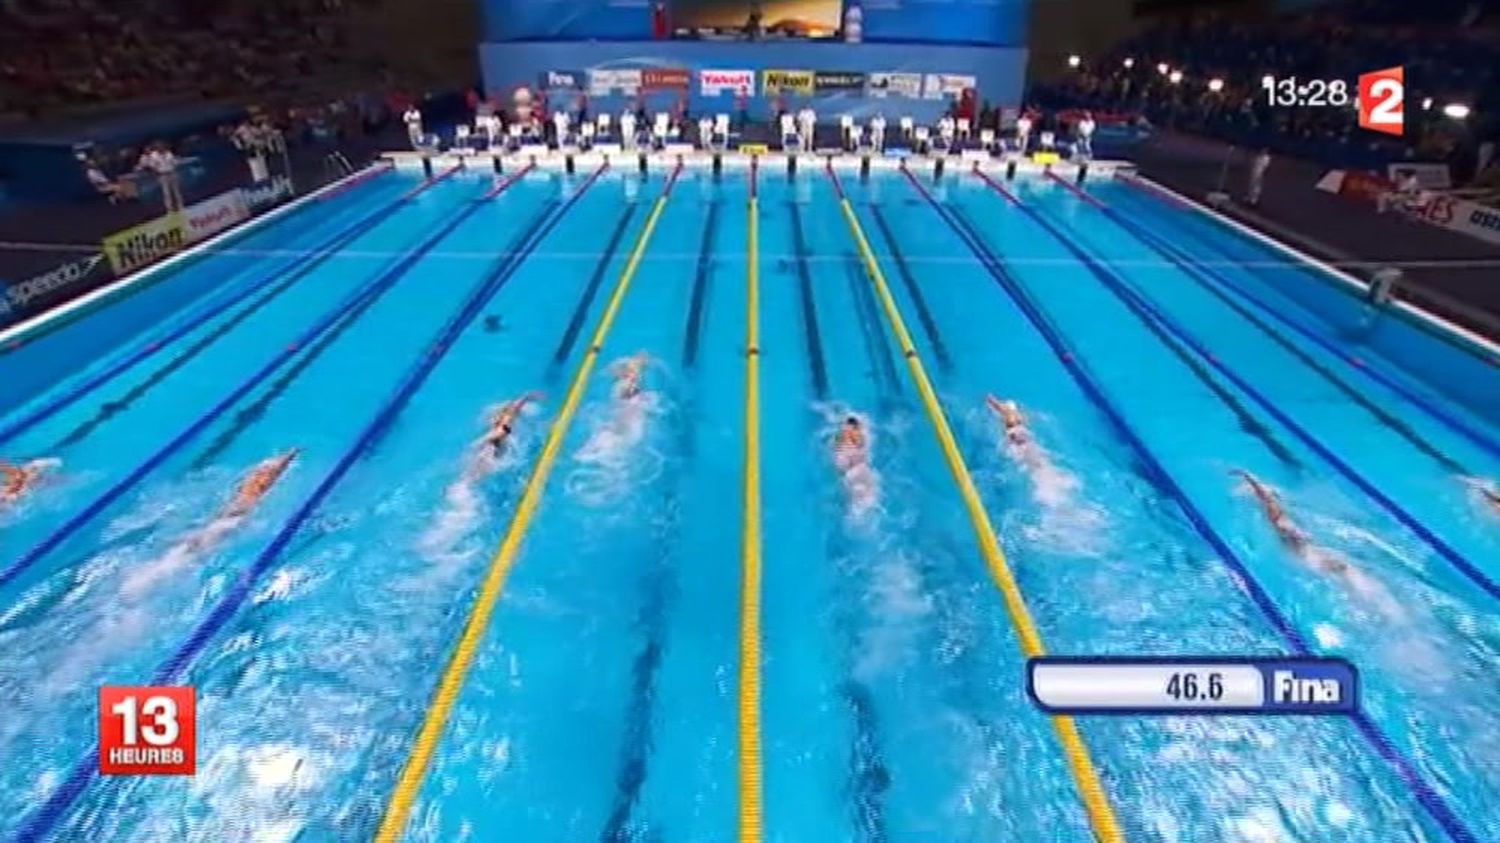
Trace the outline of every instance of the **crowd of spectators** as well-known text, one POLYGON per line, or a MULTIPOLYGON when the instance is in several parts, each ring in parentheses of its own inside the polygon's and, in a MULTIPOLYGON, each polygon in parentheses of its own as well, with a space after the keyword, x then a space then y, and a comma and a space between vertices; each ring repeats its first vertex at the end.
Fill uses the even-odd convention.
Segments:
POLYGON ((347 5, 369 0, 229 0, 207 3, 196 0, 141 0, 126 5, 103 0, 0 0, 0 113, 20 112, 32 115, 82 104, 177 96, 222 97, 252 95, 324 72, 340 60, 347 37, 347 5))
POLYGON ((1491 3, 1468 0, 1433 0, 1420 4, 1394 0, 1358 0, 1313 12, 1250 22, 1211 14, 1160 22, 1107 55, 1081 62, 1060 83, 1037 89, 1037 96, 1049 107, 1083 107, 1144 115, 1152 123, 1215 136, 1249 147, 1263 147, 1336 166, 1378 168, 1403 160, 1444 161, 1461 181, 1475 175, 1478 149, 1496 135, 1500 113, 1500 36, 1491 3), (1353 100, 1359 74, 1396 66, 1405 67, 1405 134, 1399 139, 1359 129, 1356 107, 1271 105, 1263 79, 1344 80, 1353 100), (1449 103, 1469 106, 1469 117, 1458 120, 1444 113, 1449 103))

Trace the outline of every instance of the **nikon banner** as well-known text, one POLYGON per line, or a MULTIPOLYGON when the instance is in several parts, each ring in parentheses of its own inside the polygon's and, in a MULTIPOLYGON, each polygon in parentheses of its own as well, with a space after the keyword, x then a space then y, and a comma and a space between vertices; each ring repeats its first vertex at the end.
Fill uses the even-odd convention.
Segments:
POLYGON ((814 87, 818 94, 838 92, 861 92, 865 89, 867 76, 861 72, 829 72, 819 71, 814 74, 814 87))
POLYGON ((763 92, 767 95, 773 95, 781 93, 805 95, 811 95, 814 90, 814 75, 813 71, 795 70, 765 70, 763 74, 763 92))
POLYGON ((187 243, 187 234, 182 215, 178 213, 171 213, 162 217, 106 237, 102 244, 104 253, 116 273, 123 273, 142 267, 181 249, 187 243))

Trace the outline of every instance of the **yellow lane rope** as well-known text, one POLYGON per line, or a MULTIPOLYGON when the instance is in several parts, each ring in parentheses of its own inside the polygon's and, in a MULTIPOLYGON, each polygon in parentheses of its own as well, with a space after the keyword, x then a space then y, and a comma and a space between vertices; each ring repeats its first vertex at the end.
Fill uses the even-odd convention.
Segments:
POLYGON ((757 251, 758 247, 758 202, 754 190, 755 166, 752 161, 751 188, 748 211, 748 233, 745 426, 739 692, 739 843, 761 843, 763 823, 760 712, 760 689, 761 511, 759 465, 759 360, 757 251))
MULTIPOLYGON (((851 204, 839 188, 841 209, 860 254, 868 276, 879 297, 888 320, 901 348, 951 473, 957 485, 991 575, 1002 594, 1005 607, 1027 659, 1045 655, 1043 643, 1014 576, 995 536, 995 532, 901 315, 851 204)), ((1124 835, 1101 784, 1087 748, 1071 716, 1052 716, 1052 722, 1095 836, 1102 843, 1124 843, 1124 835)))
POLYGON ((607 335, 639 265, 680 170, 680 163, 654 204, 569 387, 562 409, 553 423, 508 530, 490 564, 456 646, 444 670, 435 693, 389 801, 374 839, 375 843, 395 843, 401 838, 421 785, 518 552, 525 533, 535 513, 552 468, 607 335))

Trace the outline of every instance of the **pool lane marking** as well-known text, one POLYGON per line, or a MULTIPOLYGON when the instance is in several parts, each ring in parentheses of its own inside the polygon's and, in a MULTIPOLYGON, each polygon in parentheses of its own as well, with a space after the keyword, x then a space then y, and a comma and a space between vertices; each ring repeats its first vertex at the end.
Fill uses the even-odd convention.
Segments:
POLYGON ((1053 174, 1049 174, 1075 195, 1088 200, 1107 217, 1151 247, 1218 300, 1259 330, 1275 343, 1319 375, 1338 391, 1377 419, 1380 423, 1405 439, 1414 447, 1450 471, 1466 476, 1472 474, 1455 459, 1428 441, 1417 432, 1366 396, 1306 351, 1284 336, 1214 282, 1222 276, 1145 227, 1134 222, 1106 204, 1053 174))
MULTIPOLYGON (((1045 647, 983 505, 934 390, 882 272, 869 245, 857 217, 831 166, 828 171, 840 201, 840 208, 904 356, 974 530, 984 560, 1003 597, 1003 603, 1016 632, 1023 655, 1030 659, 1045 655, 1045 647)), ((1083 739, 1072 717, 1055 715, 1050 718, 1095 837, 1102 843, 1123 843, 1125 838, 1083 739)))
MULTIPOLYGON (((1152 475, 1157 486, 1176 502, 1188 521, 1230 570, 1235 582, 1248 596, 1289 650, 1298 655, 1312 655, 1307 641, 1275 603, 1238 554, 1214 528, 1127 421, 1052 324, 1010 274, 1008 269, 977 237, 977 233, 961 226, 914 178, 909 181, 969 248, 1041 336, 1092 403, 1105 415, 1114 430, 1152 475)), ((1364 711, 1349 716, 1366 739, 1412 793, 1416 799, 1455 843, 1480 843, 1454 811, 1364 711)))
POLYGON ((759 332, 758 215, 758 158, 752 157, 749 177, 750 189, 747 228, 745 391, 745 437, 743 458, 740 649, 738 700, 738 843, 760 843, 763 836, 763 783, 761 713, 761 614, 762 574, 759 385, 760 336, 759 332))
POLYGON ((359 288, 351 295, 318 318, 312 325, 181 431, 81 510, 72 516, 0 572, 0 588, 4 587, 100 514, 269 377, 303 348, 339 322, 343 315, 398 281, 424 255, 486 203, 515 181, 525 171, 518 171, 512 179, 465 203, 461 210, 401 259, 359 288))
POLYGON ((714 251, 720 202, 716 199, 710 203, 704 223, 691 294, 688 319, 686 325, 682 355, 682 364, 688 368, 695 366, 700 340, 703 310, 707 295, 713 266, 714 251))
POLYGON ((813 390, 819 400, 826 400, 828 389, 826 362, 821 340, 816 303, 810 271, 806 241, 801 224, 800 210, 795 200, 789 203, 795 266, 798 277, 799 300, 813 390))
POLYGON ((603 345, 683 166, 680 162, 675 166, 648 216, 568 389, 562 408, 555 419, 505 535, 489 565, 455 647, 443 671, 424 718, 390 796, 374 839, 375 843, 395 843, 403 836, 409 815, 480 644, 526 532, 534 516, 547 481, 603 345))
MULTIPOLYGON (((190 465, 192 471, 202 470, 214 464, 239 438, 247 430, 263 419, 268 409, 331 347, 393 288, 389 287, 380 294, 367 299, 345 314, 334 328, 326 332, 277 377, 271 385, 252 401, 233 414, 231 422, 195 457, 190 465)), ((541 210, 527 226, 505 248, 504 254, 509 255, 522 249, 536 231, 546 224, 550 213, 560 203, 554 199, 544 203, 541 210)))
POLYGON ((877 203, 871 202, 867 206, 888 247, 888 251, 906 290, 916 309, 919 322, 927 335, 940 369, 945 373, 952 372, 953 362, 939 331, 924 294, 917 283, 905 257, 877 203))
MULTIPOLYGON (((335 487, 378 437, 386 432, 404 407, 490 298, 511 278, 516 270, 608 166, 603 164, 559 207, 554 208, 534 238, 518 252, 504 256, 477 286, 420 356, 354 443, 284 524, 251 565, 242 570, 217 603, 167 661, 161 665, 151 679, 151 685, 172 685, 182 680, 184 670, 248 599, 257 580, 266 572, 335 487)), ((15 843, 37 843, 51 833, 74 801, 78 798, 97 774, 98 754, 97 743, 73 769, 68 779, 55 790, 19 832, 15 843)), ((514 177, 519 178, 526 171, 518 171, 514 177)), ((499 190, 485 196, 499 195, 499 190)))
MULTIPOLYGON (((1339 348, 1332 341, 1262 301, 1237 282, 1185 252, 1180 252, 1183 260, 1258 310, 1384 387, 1400 396, 1455 432, 1460 434, 1491 455, 1500 458, 1500 441, 1455 416, 1374 365, 1368 359, 1339 348)), ((1193 208, 1168 194, 1157 194, 1141 186, 1134 180, 1124 180, 1149 196, 1163 196, 1162 200, 1189 209, 1193 208)), ((1110 207, 1105 211, 1119 221, 1134 223, 1110 207)), ((1159 250, 1177 249, 1162 237, 1159 250)), ((1247 267, 1249 271, 1259 275, 1253 268, 1247 267)))
MULTIPOLYGON (((1233 369, 1226 364, 1196 337, 1145 299, 1127 282, 1117 277, 1108 280, 1099 275, 1119 298, 1131 301, 1152 320, 1198 355, 1311 450, 1383 508, 1393 517, 1426 543, 1463 575, 1493 598, 1500 600, 1500 584, 1490 578, 1465 556, 1382 491, 1233 369)), ((1065 241, 1069 237, 1026 205, 1019 208, 1052 232, 1053 236, 1065 241)))
MULTIPOLYGON (((1301 460, 1279 439, 1269 427, 1252 413, 1236 395, 1216 378, 1179 339, 1173 338, 1133 301, 1115 294, 1137 320, 1213 394, 1235 416, 1242 431, 1256 438, 1275 458, 1288 467, 1299 470, 1304 467, 1301 460)), ((1039 227, 1043 228, 1097 280, 1113 294, 1119 280, 1114 271, 1096 260, 1079 245, 1064 235, 1048 220, 1042 217, 1003 186, 982 172, 976 165, 973 173, 1039 227)), ((966 217, 960 210, 952 209, 955 216, 966 217)))
POLYGON ((633 219, 638 205, 634 200, 629 200, 612 231, 604 251, 597 262, 584 291, 580 296, 564 333, 553 355, 552 367, 562 366, 582 329, 589 309, 623 238, 629 222, 633 219))
MULTIPOLYGON (((232 327, 333 256, 340 247, 353 240, 393 214, 423 190, 437 183, 438 179, 433 179, 369 214, 327 239, 315 249, 306 252, 260 281, 254 282, 207 306, 165 333, 147 341, 121 360, 78 384, 24 416, 0 429, 0 446, 5 444, 186 335, 210 319, 231 308, 275 282, 283 282, 268 295, 237 315, 226 325, 232 327)), ((169 373, 184 364, 209 344, 200 342, 159 370, 169 373)), ((122 401, 127 405, 141 394, 136 387, 122 401)), ((159 377, 154 373, 146 384, 153 384, 159 377)), ((107 415, 102 411, 96 422, 102 422, 107 415)), ((74 441, 71 434, 65 443, 74 441)))

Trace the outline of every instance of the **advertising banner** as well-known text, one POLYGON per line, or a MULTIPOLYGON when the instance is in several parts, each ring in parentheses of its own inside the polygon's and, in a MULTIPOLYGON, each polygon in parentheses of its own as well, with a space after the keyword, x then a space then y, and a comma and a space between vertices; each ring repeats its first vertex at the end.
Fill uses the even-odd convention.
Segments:
POLYGON ((888 72, 873 72, 869 74, 867 87, 869 95, 873 97, 895 97, 920 98, 922 87, 922 74, 916 73, 888 72))
POLYGON ((238 189, 234 189, 188 207, 181 212, 187 241, 192 242, 204 239, 228 228, 248 218, 249 212, 242 192, 238 189))
POLYGON ((1373 206, 1378 204, 1381 196, 1394 190, 1395 185, 1384 177, 1372 172, 1352 170, 1346 172, 1339 186, 1339 194, 1357 201, 1373 206))
POLYGON ((273 179, 240 189, 243 203, 249 213, 253 214, 278 203, 292 196, 293 190, 290 180, 284 176, 278 176, 273 179))
POLYGON ((866 74, 861 72, 842 72, 816 71, 814 75, 814 88, 818 94, 837 92, 863 92, 866 82, 866 74))
POLYGON ((102 253, 95 253, 86 257, 74 260, 20 282, 0 286, 0 323, 16 321, 82 294, 98 286, 110 277, 109 268, 102 253))
POLYGON ((684 68, 648 68, 641 71, 641 85, 644 90, 666 90, 670 89, 685 90, 690 86, 690 72, 684 68))
POLYGON ((541 90, 577 89, 582 87, 585 76, 582 71, 564 70, 550 70, 542 73, 539 79, 539 86, 541 90))
POLYGON ((116 273, 124 273, 151 263, 182 248, 186 242, 186 231, 181 213, 172 213, 146 223, 127 229, 104 238, 102 245, 103 251, 116 273))
POLYGON ((614 94, 636 95, 642 86, 642 71, 636 67, 625 69, 597 69, 589 71, 589 85, 591 96, 606 96, 614 94))
POLYGON ((800 70, 774 70, 768 69, 763 72, 763 91, 767 96, 781 93, 805 95, 811 95, 813 91, 814 75, 812 71, 800 70))
POLYGON ((1426 162, 1401 162, 1388 164, 1387 176, 1394 183, 1399 182, 1405 171, 1409 171, 1415 176, 1420 187, 1427 190, 1448 190, 1453 187, 1450 169, 1447 164, 1426 162))
POLYGON ((1442 194, 1424 194, 1425 201, 1411 208, 1409 214, 1429 224, 1467 235, 1490 244, 1500 245, 1500 209, 1479 204, 1472 201, 1442 194))
POLYGON ((754 72, 750 70, 715 70, 705 69, 699 73, 700 93, 704 96, 715 96, 738 93, 742 90, 749 96, 755 95, 754 72))
POLYGON ((965 89, 977 88, 977 78, 972 75, 946 74, 926 74, 924 88, 924 96, 928 99, 958 98, 965 89))

